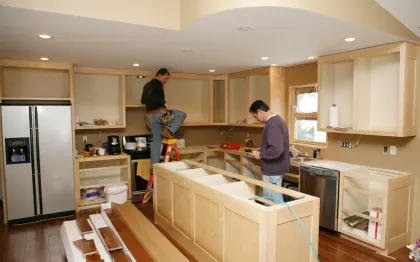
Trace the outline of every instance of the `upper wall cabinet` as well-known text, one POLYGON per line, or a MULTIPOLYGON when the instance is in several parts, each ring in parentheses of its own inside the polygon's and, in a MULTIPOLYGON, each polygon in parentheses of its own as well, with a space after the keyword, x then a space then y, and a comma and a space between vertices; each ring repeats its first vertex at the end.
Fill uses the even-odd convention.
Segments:
POLYGON ((1 98, 4 100, 72 100, 72 84, 70 76, 72 72, 72 64, 38 62, 0 59, 0 78, 1 98))
POLYGON ((170 109, 174 109, 182 111, 187 114, 187 118, 184 123, 186 125, 191 125, 210 124, 210 118, 211 110, 209 110, 210 106, 210 93, 209 76, 202 76, 200 80, 199 75, 195 75, 194 78, 175 78, 175 76, 168 81, 164 86, 165 98, 170 109))
POLYGON ((213 117, 212 122, 213 125, 220 125, 227 124, 228 114, 228 76, 213 76, 211 78, 212 90, 213 94, 212 95, 212 99, 213 103, 210 104, 212 112, 213 117))
POLYGON ((229 106, 228 123, 234 125, 261 126, 249 112, 249 108, 252 103, 257 100, 261 100, 268 104, 273 113, 275 113, 285 117, 286 109, 286 104, 285 69, 280 67, 267 67, 236 73, 229 75, 229 87, 228 96, 229 106))
POLYGON ((400 137, 416 136, 415 109, 415 90, 420 87, 420 46, 409 43, 397 43, 332 55, 318 58, 319 98, 319 109, 318 126, 320 130, 330 132, 343 132, 355 134, 400 137), (336 108, 332 109, 333 104, 336 108))
POLYGON ((75 119, 77 124, 76 129, 96 129, 119 128, 125 128, 125 99, 124 76, 120 74, 110 74, 88 73, 81 69, 76 71, 74 76, 75 88, 75 119))
POLYGON ((126 108, 143 108, 146 106, 143 104, 141 104, 141 98, 144 85, 152 79, 153 77, 149 76, 149 77, 145 76, 141 77, 134 75, 126 75, 125 78, 125 85, 126 91, 125 89, 126 108))

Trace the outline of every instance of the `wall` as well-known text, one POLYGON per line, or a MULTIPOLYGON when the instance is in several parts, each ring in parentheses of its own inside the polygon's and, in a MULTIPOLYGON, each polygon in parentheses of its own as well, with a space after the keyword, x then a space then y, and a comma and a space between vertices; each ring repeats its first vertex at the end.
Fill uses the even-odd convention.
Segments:
MULTIPOLYGON (((420 236, 420 205, 418 201, 420 198, 420 165, 417 165, 417 153, 420 147, 420 128, 419 126, 416 138, 398 138, 367 136, 340 134, 328 134, 327 138, 328 142, 327 148, 323 148, 321 152, 322 157, 326 159, 375 167, 395 170, 409 172, 416 174, 413 209, 412 230, 412 242, 420 236), (385 145, 393 145, 397 146, 397 155, 393 156, 382 152, 385 145), (353 149, 340 148, 338 141, 348 141, 353 143, 353 149), (359 145, 355 146, 359 139, 359 145)), ((311 63, 287 68, 286 73, 286 80, 287 86, 296 85, 300 85, 317 82, 317 63, 311 63)), ((232 132, 228 134, 228 140, 243 143, 248 132, 258 146, 260 144, 261 128, 235 128, 232 132)), ((313 148, 308 147, 296 146, 301 151, 312 153, 313 148)), ((417 122, 420 127, 420 106, 417 106, 417 122)), ((420 101, 420 92, 417 92, 417 101, 420 101)))

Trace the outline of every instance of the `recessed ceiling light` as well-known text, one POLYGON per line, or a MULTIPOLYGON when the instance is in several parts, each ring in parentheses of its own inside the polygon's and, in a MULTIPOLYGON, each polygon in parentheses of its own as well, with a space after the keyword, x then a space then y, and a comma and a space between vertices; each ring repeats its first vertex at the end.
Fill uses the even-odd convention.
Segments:
POLYGON ((247 31, 251 30, 251 26, 249 25, 243 25, 245 26, 241 26, 238 28, 242 31, 247 31))
POLYGON ((214 69, 210 69, 209 72, 215 72, 215 70, 214 69))
POLYGON ((351 37, 350 38, 346 38, 344 39, 345 41, 350 42, 355 41, 355 38, 351 37))
POLYGON ((134 63, 133 65, 134 67, 138 67, 140 65, 138 63, 134 63))
POLYGON ((271 64, 271 66, 276 66, 276 64, 271 64))
POLYGON ((183 49, 182 52, 189 53, 193 52, 192 51, 191 49, 183 49))
POLYGON ((42 34, 40 34, 39 37, 43 39, 49 39, 52 37, 50 35, 42 34))
POLYGON ((50 59, 46 57, 41 57, 40 59, 44 61, 48 61, 50 59))
POLYGON ((312 60, 316 58, 313 56, 308 57, 309 60, 312 60))
POLYGON ((262 60, 268 60, 270 58, 266 57, 261 57, 262 60))

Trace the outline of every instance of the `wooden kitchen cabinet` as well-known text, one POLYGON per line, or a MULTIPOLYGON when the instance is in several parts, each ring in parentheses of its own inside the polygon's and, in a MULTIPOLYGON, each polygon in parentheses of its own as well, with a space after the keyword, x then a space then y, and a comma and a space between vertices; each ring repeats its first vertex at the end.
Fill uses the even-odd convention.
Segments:
POLYGON ((270 108, 273 112, 282 116, 282 117, 286 117, 286 102, 285 69, 281 67, 271 66, 242 72, 234 73, 229 75, 229 125, 259 127, 263 127, 264 125, 256 121, 253 116, 249 113, 249 108, 252 103, 257 100, 263 100, 270 108))
POLYGON ((131 199, 131 179, 130 156, 124 153, 117 155, 110 155, 86 157, 82 157, 75 160, 76 165, 75 172, 75 189, 76 207, 77 211, 83 209, 99 207, 101 204, 106 202, 106 197, 99 197, 95 200, 86 200, 84 197, 84 191, 91 189, 99 189, 105 187, 127 185, 127 199, 131 199))
POLYGON ((416 136, 415 107, 415 90, 420 87, 420 45, 404 42, 374 47, 332 55, 318 58, 319 104, 318 130, 329 132, 344 132, 354 134, 400 137, 416 136), (329 110, 334 103, 338 108, 338 127, 329 127, 329 110))
POLYGON ((347 238, 360 244, 364 244, 382 254, 387 255, 401 248, 410 243, 414 182, 414 177, 412 174, 388 170, 365 167, 360 168, 348 171, 341 171, 340 178, 338 230, 342 235, 340 236, 347 238), (352 216, 357 216, 364 221, 356 226, 343 220, 348 219, 352 216), (363 212, 369 212, 376 209, 381 209, 381 214, 377 216, 370 216, 377 214, 371 213, 363 214, 363 212), (368 228, 366 232, 366 225, 368 228))
POLYGON ((73 97, 73 89, 72 74, 73 68, 72 64, 60 63, 38 62, 4 59, 0 59, 0 91, 1 99, 6 100, 71 100, 73 97))
POLYGON ((74 76, 75 90, 75 118, 77 123, 86 122, 90 125, 77 125, 75 130, 93 129, 126 128, 125 107, 125 76, 118 72, 109 72, 105 71, 101 72, 97 72, 90 69, 82 68, 76 68, 74 76), (95 124, 95 120, 105 120, 106 123, 95 124))
POLYGON ((211 96, 210 78, 206 75, 195 75, 190 77, 180 78, 171 77, 164 87, 165 95, 166 100, 170 108, 180 110, 187 114, 187 118, 184 123, 184 125, 208 125, 211 121, 211 112, 210 108, 211 96))
POLYGON ((145 108, 145 105, 141 103, 141 98, 143 90, 144 85, 148 82, 154 77, 150 76, 142 76, 142 78, 137 77, 137 75, 125 75, 125 107, 128 108, 145 108))
POLYGON ((313 242, 314 250, 318 251, 319 215, 319 199, 305 194, 272 185, 267 183, 188 160, 183 161, 157 164, 154 169, 154 189, 153 200, 155 216, 155 221, 163 230, 174 238, 199 261, 241 261, 245 262, 286 261, 317 261, 308 241, 313 242), (268 187, 291 197, 290 203, 308 233, 308 240, 298 220, 286 205, 276 203, 267 199, 256 201, 257 187, 268 187))
POLYGON ((215 76, 211 77, 212 85, 212 105, 211 103, 213 117, 212 118, 212 125, 220 125, 227 124, 228 122, 228 76, 215 76))

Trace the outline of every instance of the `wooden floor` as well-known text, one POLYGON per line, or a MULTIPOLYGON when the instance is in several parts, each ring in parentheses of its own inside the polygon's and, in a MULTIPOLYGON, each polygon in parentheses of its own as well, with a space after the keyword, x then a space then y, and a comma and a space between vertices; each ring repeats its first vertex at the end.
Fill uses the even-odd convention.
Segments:
MULTIPOLYGON (((63 221, 75 219, 75 215, 71 217, 63 218, 44 221, 32 224, 8 227, 0 223, 0 262, 31 261, 47 262, 66 261, 64 250, 61 243, 59 232, 61 225, 63 221)), ((392 254, 397 260, 392 260, 376 254, 372 250, 348 241, 326 231, 321 230, 319 241, 319 257, 321 262, 329 262, 333 261, 342 262, 410 262, 414 261, 408 259, 408 248, 403 248, 392 254)), ((151 221, 153 221, 153 210, 151 204, 140 205, 140 204, 136 207, 151 221)), ((81 211, 76 217, 84 217, 98 212, 98 210, 81 211)), ((168 237, 191 261, 197 261, 189 255, 187 251, 179 247, 173 240, 168 237)), ((4 220, 0 212, 1 221, 4 220)))

